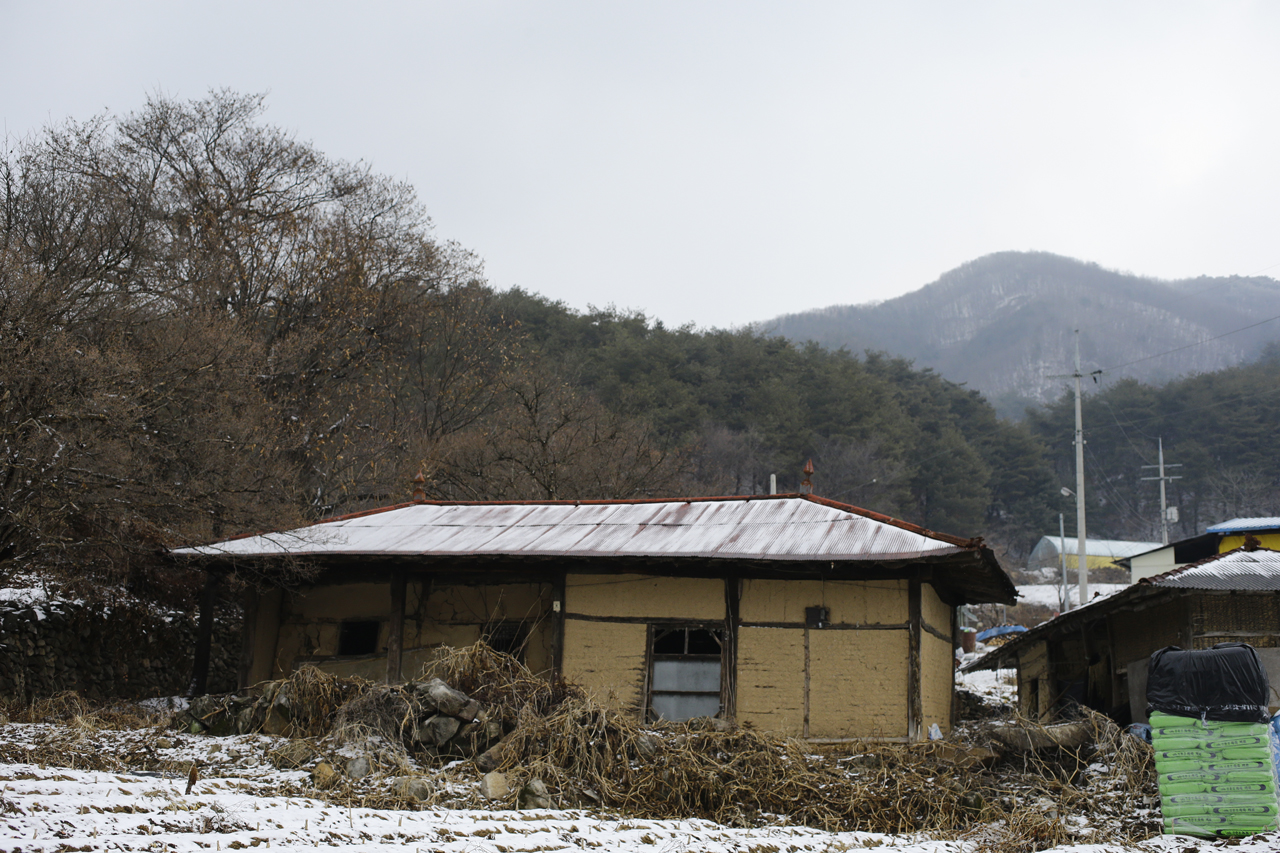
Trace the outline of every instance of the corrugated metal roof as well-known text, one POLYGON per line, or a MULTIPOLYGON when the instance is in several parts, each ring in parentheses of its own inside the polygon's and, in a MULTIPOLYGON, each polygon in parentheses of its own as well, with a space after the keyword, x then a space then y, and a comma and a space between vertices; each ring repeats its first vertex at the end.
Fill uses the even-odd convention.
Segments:
POLYGON ((978 549, 980 543, 938 533, 868 511, 805 495, 631 502, 461 503, 422 502, 347 516, 288 531, 251 536, 172 551, 175 555, 213 557, 332 556, 347 555, 419 556, 551 556, 574 557, 610 556, 796 560, 908 560, 978 549))
POLYGON ((1280 517, 1250 517, 1248 518, 1238 518, 1208 527, 1206 532, 1223 534, 1238 533, 1253 531, 1280 529, 1280 517))
POLYGON ((1240 548, 1140 581, 1160 587, 1210 590, 1243 591, 1280 591, 1280 552, 1261 548, 1251 551, 1240 548))

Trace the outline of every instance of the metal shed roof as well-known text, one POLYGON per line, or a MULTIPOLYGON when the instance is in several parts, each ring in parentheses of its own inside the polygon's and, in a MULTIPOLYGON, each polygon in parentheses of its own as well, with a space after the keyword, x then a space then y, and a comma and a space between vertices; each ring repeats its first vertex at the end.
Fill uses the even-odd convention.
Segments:
POLYGON ((1227 534, 1266 530, 1280 529, 1280 517, 1248 517, 1246 518, 1237 518, 1208 527, 1206 531, 1210 533, 1227 534))
POLYGON ((981 548, 980 541, 955 538, 861 509, 806 495, 788 495, 654 501, 506 502, 466 503, 420 502, 341 517, 297 529, 238 538, 171 552, 178 556, 241 557, 372 555, 397 556, 447 556, 504 555, 562 557, 679 557, 768 560, 895 561, 947 555, 981 548))

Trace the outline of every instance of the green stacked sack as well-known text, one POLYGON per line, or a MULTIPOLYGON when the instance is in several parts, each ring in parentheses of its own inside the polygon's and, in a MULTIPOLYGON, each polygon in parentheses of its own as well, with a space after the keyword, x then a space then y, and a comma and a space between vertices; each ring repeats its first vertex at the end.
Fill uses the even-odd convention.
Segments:
POLYGON ((1270 725, 1262 723, 1204 721, 1152 711, 1150 721, 1165 832, 1206 836, 1245 836, 1277 829, 1280 824, 1280 801, 1272 755, 1270 725))

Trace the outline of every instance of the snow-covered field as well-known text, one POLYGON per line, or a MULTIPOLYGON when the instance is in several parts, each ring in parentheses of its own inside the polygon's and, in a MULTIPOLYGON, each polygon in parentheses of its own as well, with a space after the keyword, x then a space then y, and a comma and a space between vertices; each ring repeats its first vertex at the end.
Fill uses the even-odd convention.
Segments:
MULTIPOLYGON (((1060 607, 1061 586, 1056 584, 1033 584, 1018 586, 1019 603, 1029 603, 1046 606, 1056 610, 1060 607)), ((1090 583, 1090 601, 1107 597, 1127 588, 1128 584, 1090 583)), ((1078 586, 1072 584, 1068 589, 1072 607, 1077 605, 1079 597, 1078 586)))
MULTIPOLYGON (((29 749, 47 761, 0 763, 0 850, 16 853, 69 853, 73 851, 222 851, 252 847, 294 849, 326 847, 373 851, 407 850, 459 853, 532 853, 536 851, 611 851, 739 853, 790 853, 874 849, 910 853, 979 853, 981 842, 852 832, 835 833, 795 826, 727 827, 700 820, 653 820, 582 810, 532 811, 474 809, 458 810, 409 805, 405 809, 365 808, 356 794, 347 802, 318 799, 304 771, 278 770, 266 757, 279 740, 262 736, 206 737, 176 733, 85 731, 81 743, 67 726, 10 724, 0 727, 0 748, 12 760, 29 749), (200 761, 202 777, 188 794, 185 773, 73 769, 59 764, 82 765, 109 742, 123 755, 145 749, 175 766, 184 761, 200 761), (49 744, 66 742, 65 760, 49 761, 49 744)), ((1217 848, 1220 844, 1181 837, 1152 839, 1137 848, 1152 853, 1193 853, 1217 848)), ((1233 847, 1241 853, 1280 850, 1280 834, 1256 837, 1233 847)), ((1094 844, 1054 849, 1093 853, 1127 849, 1119 846, 1094 844)), ((462 768, 445 785, 475 785, 462 768)))

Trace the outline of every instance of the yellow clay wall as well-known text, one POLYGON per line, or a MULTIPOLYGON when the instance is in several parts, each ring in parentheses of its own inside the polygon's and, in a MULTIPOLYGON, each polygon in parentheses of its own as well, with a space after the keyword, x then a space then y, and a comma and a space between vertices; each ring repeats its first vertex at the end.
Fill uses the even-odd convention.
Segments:
POLYGON ((719 621, 725 618, 724 581, 717 579, 685 578, 662 578, 640 575, 570 575, 566 580, 566 613, 596 616, 632 618, 679 618, 694 621, 719 621))
POLYGON ((797 736, 802 734, 804 706, 804 629, 772 628, 744 628, 739 629, 738 648, 737 716, 739 721, 750 721, 760 729, 781 732, 797 736))
POLYGON ((905 623, 908 619, 906 581, 805 581, 762 579, 743 580, 740 608, 741 620, 746 623, 761 622, 775 623, 786 622, 804 625, 806 607, 824 606, 829 609, 831 622, 838 624, 890 624, 905 623))
POLYGON ((907 735, 907 692, 909 637, 907 630, 810 630, 810 736, 815 738, 902 737, 907 735))
POLYGON ((643 624, 596 622, 567 619, 565 625, 564 671, 567 678, 581 685, 597 700, 619 709, 641 710, 644 698, 647 628, 643 624))

